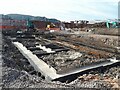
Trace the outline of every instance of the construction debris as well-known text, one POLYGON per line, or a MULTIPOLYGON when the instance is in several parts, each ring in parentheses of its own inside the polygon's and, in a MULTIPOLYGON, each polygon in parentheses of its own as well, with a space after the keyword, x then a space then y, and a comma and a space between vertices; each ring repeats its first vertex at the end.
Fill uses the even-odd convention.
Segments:
POLYGON ((3 45, 2 53, 3 65, 3 82, 2 86, 5 88, 105 88, 120 88, 119 81, 120 83, 120 68, 119 55, 120 55, 118 43, 118 37, 116 34, 112 35, 107 33, 105 33, 109 35, 104 35, 100 33, 95 29, 93 34, 92 30, 89 32, 70 29, 70 32, 66 30, 67 31, 56 31, 52 32, 46 31, 40 32, 42 31, 36 31, 32 33, 24 32, 26 33, 19 33, 19 35, 14 32, 11 31, 12 34, 8 33, 7 31, 3 32, 3 39, 2 37, 3 45), (33 66, 29 60, 32 56, 33 55, 35 59, 33 63, 36 61, 35 57, 39 60, 40 60, 46 64, 48 69, 52 68, 56 74, 56 75, 60 75, 65 78, 64 79, 63 81, 61 77, 56 79, 55 77, 53 81, 46 81, 46 77, 50 78, 48 74, 48 76, 44 76, 44 71, 39 72, 35 67, 39 66, 42 69, 44 64, 40 65, 40 63, 34 64, 33 66), (74 73, 72 73, 76 71, 75 70, 83 68, 84 67, 87 69, 80 72, 74 73), (22 45, 23 45, 21 49, 17 48, 15 44, 17 42, 22 45), (24 48, 27 48, 22 51, 26 54, 20 53, 22 52, 20 51, 24 48), (26 58, 25 56, 30 55, 32 55, 31 56, 26 58), (91 68, 92 67, 96 66, 99 65, 99 67, 91 68), (107 65, 105 64, 111 63, 112 61, 112 64, 107 65), (26 53, 25 52, 24 50, 26 50, 26 53), (87 68, 90 67, 90 69, 87 68))

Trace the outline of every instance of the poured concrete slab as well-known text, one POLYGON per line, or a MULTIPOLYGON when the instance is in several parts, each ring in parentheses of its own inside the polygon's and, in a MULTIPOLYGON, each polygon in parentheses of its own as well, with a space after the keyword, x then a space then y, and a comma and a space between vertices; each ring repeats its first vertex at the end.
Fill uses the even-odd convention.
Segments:
POLYGON ((96 64, 89 65, 78 68, 74 70, 72 70, 69 72, 61 74, 57 74, 55 69, 47 64, 42 60, 40 59, 29 50, 26 50, 28 49, 21 44, 22 43, 17 42, 13 42, 13 43, 19 50, 28 60, 32 66, 33 66, 36 71, 41 72, 41 74, 45 76, 45 79, 49 81, 52 80, 64 77, 70 75, 82 72, 88 70, 100 67, 105 67, 103 66, 111 65, 117 62, 120 62, 120 60, 112 59, 107 60, 104 62, 103 62, 96 64))
POLYGON ((44 75, 46 80, 52 80, 61 76, 61 75, 56 74, 56 70, 48 65, 42 60, 41 60, 29 50, 26 50, 28 49, 21 44, 22 43, 17 42, 13 42, 14 44, 19 50, 28 60, 32 66, 33 66, 36 71, 41 72, 42 75, 44 75))

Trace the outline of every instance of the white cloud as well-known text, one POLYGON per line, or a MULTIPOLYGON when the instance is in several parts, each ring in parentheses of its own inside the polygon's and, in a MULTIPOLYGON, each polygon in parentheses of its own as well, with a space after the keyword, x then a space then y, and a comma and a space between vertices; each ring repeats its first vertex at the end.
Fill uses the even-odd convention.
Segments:
POLYGON ((111 18, 116 17, 117 11, 116 13, 117 5, 117 4, 119 0, 99 0, 101 1, 95 0, 63 0, 0 0, 0 13, 6 14, 11 13, 15 13, 31 15, 40 16, 45 16, 51 18, 57 18, 62 20, 79 19, 79 16, 81 20, 82 16, 84 19, 86 15, 86 18, 94 18, 93 15, 96 18, 101 16, 101 18, 107 18, 107 17, 111 18), (115 13, 112 13, 113 12, 115 13))

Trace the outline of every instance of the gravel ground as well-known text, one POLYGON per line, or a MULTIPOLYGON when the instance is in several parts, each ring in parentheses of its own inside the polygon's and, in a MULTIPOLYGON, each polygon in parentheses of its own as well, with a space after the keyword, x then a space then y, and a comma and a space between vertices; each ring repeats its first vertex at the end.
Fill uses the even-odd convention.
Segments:
MULTIPOLYGON (((83 66, 91 64, 95 64, 100 62, 107 61, 104 59, 97 59, 94 57, 89 55, 83 54, 79 52, 77 52, 73 50, 69 51, 66 51, 68 52, 64 51, 54 54, 52 54, 45 56, 40 57, 42 56, 39 57, 43 60, 49 65, 56 69, 57 73, 66 73, 66 71, 70 71, 71 69, 75 69, 80 67, 83 66)), ((42 43, 42 40, 41 42, 37 40, 34 41, 34 39, 23 39, 25 40, 21 40, 22 44, 25 46, 35 47, 35 43, 42 43)), ((41 51, 42 54, 43 50, 42 53, 41 50, 36 50, 31 52, 36 53, 40 53, 41 51)), ((16 55, 18 53, 17 51, 16 55)))
POLYGON ((3 83, 4 83, 3 86, 5 88, 64 88, 68 86, 63 85, 58 82, 58 84, 54 82, 49 82, 49 83, 42 79, 42 78, 35 75, 31 75, 29 74, 25 71, 21 71, 14 69, 6 67, 4 67, 3 83))
MULTIPOLYGON (((85 74, 79 77, 75 80, 69 83, 63 83, 55 81, 53 82, 49 82, 49 83, 39 77, 35 75, 31 75, 29 74, 25 71, 18 71, 18 70, 7 67, 4 67, 3 69, 5 74, 3 76, 3 84, 4 82, 3 87, 6 88, 71 88, 75 87, 82 88, 109 88, 113 87, 114 88, 118 88, 118 80, 117 82, 116 78, 111 77, 107 76, 112 74, 109 74, 111 71, 107 74, 103 74, 103 76, 99 76, 99 74, 85 74)), ((118 67, 113 67, 115 68, 111 68, 110 70, 112 69, 117 69, 118 71, 118 67)), ((116 70, 114 70, 113 74, 114 73, 115 73, 116 70)))
POLYGON ((106 59, 97 59, 93 56, 88 55, 80 53, 81 52, 77 52, 73 50, 69 51, 66 51, 68 52, 64 51, 54 54, 51 54, 46 56, 42 56, 41 59, 43 60, 48 64, 54 67, 57 71, 57 73, 66 73, 64 72, 68 71, 72 69, 79 68, 79 67, 91 64, 95 64, 101 62, 106 61, 106 59))
POLYGON ((92 71, 88 73, 90 74, 84 74, 81 76, 80 76, 75 80, 70 83, 71 85, 75 85, 79 87, 84 87, 82 86, 89 88, 102 88, 100 87, 105 88, 120 88, 120 84, 119 86, 120 80, 120 74, 119 76, 120 70, 120 66, 115 66, 111 68, 108 68, 106 71, 105 69, 103 73, 99 71, 92 71))
POLYGON ((7 44, 7 43, 10 43, 8 39, 8 42, 6 43, 4 40, 3 41, 3 50, 2 55, 3 53, 2 59, 3 57, 2 70, 2 83, 3 81, 2 87, 5 88, 63 88, 72 87, 68 85, 66 85, 57 81, 55 82, 49 82, 49 83, 42 78, 42 76, 39 76, 35 74, 31 74, 30 71, 31 73, 30 69, 25 69, 29 67, 24 67, 24 66, 23 62, 26 61, 26 60, 14 46, 10 44, 7 44))
MULTIPOLYGON (((3 82, 2 86, 5 88, 78 88, 98 88, 120 88, 118 84, 119 84, 120 79, 119 76, 120 78, 119 72, 120 74, 120 65, 118 65, 108 68, 100 70, 100 68, 98 71, 98 69, 82 75, 80 76, 76 79, 69 83, 62 83, 58 81, 48 82, 43 79, 39 76, 35 74, 30 74, 28 71, 30 70, 25 70, 27 69, 23 68, 23 63, 21 66, 22 61, 26 61, 27 60, 23 57, 21 57, 21 55, 16 48, 13 47, 15 46, 10 46, 10 44, 8 44, 3 40, 4 44, 3 42, 3 65, 2 69, 3 71, 2 78, 3 82), (16 62, 19 61, 21 62, 16 62)), ((66 55, 71 55, 69 51, 66 55)), ((74 57, 70 56, 75 59, 80 57, 74 57)), ((81 53, 78 54, 81 56, 82 58, 81 54, 81 53)), ((57 57, 59 55, 56 55, 56 59, 57 57)), ((63 56, 64 58, 64 55, 63 56)), ((67 58, 66 59, 67 61, 67 58)))

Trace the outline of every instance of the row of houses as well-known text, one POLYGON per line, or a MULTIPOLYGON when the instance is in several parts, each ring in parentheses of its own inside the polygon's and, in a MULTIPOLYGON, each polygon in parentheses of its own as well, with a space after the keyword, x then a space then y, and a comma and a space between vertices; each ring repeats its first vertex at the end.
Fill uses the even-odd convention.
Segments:
MULTIPOLYGON (((66 28, 86 28, 84 27, 93 28, 99 28, 97 27, 101 28, 105 28, 106 27, 106 23, 105 22, 93 23, 87 23, 85 22, 81 23, 73 22, 73 21, 69 23, 70 22, 55 23, 48 22, 42 21, 31 21, 36 29, 39 30, 46 30, 47 25, 50 25, 50 29, 53 30, 62 30, 60 29, 64 30, 66 28)), ((8 19, 3 19, 1 20, 0 21, 0 29, 5 30, 15 30, 24 29, 22 30, 27 29, 27 21, 23 20, 14 20, 10 19, 12 20, 8 19)))
MULTIPOLYGON (((91 28, 97 28, 95 27, 99 28, 98 27, 102 28, 106 27, 106 22, 104 21, 93 21, 81 20, 77 21, 65 22, 55 22, 55 23, 44 21, 38 21, 32 20, 31 22, 33 23, 34 27, 38 30, 46 30, 47 25, 50 25, 50 30, 62 30, 60 29, 64 30, 66 28, 82 28, 86 27, 91 28)), ((15 20, 8 17, 1 17, 0 20, 0 29, 5 30, 14 30, 27 29, 27 21, 25 20, 15 20)))
POLYGON ((16 20, 3 18, 0 18, 0 29, 5 30, 13 30, 21 28, 21 29, 25 29, 26 27, 26 23, 28 23, 24 20, 16 20))
MULTIPOLYGON (((27 29, 27 20, 16 20, 6 17, 0 17, 0 29, 5 30, 22 30, 27 29)), ((52 29, 59 30, 60 30, 60 25, 62 24, 55 22, 55 23, 44 21, 39 21, 31 20, 33 21, 29 21, 33 23, 34 27, 38 30, 45 30, 48 24, 49 25, 50 25, 52 29)))
POLYGON ((106 22, 104 21, 90 21, 84 20, 80 20, 78 21, 74 21, 68 22, 64 22, 64 24, 66 28, 86 28, 84 27, 88 28, 86 27, 90 28, 94 28, 98 27, 101 28, 105 28, 106 26, 106 22))

